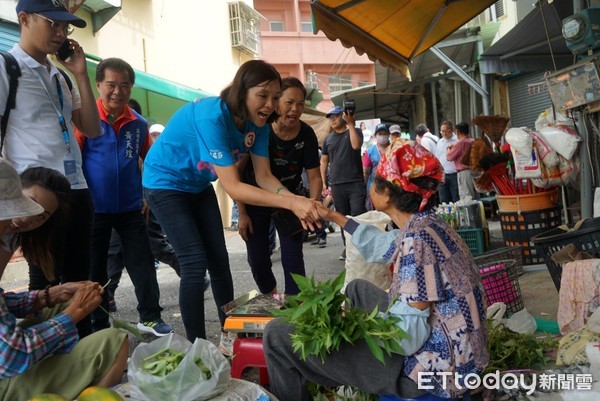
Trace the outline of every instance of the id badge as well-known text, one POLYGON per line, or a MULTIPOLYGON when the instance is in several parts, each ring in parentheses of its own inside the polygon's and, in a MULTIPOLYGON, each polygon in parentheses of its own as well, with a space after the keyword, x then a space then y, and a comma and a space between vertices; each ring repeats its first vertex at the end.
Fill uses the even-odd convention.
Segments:
POLYGON ((78 184, 78 178, 76 165, 75 160, 70 159, 72 160, 64 160, 64 167, 65 175, 71 184, 72 185, 78 184))

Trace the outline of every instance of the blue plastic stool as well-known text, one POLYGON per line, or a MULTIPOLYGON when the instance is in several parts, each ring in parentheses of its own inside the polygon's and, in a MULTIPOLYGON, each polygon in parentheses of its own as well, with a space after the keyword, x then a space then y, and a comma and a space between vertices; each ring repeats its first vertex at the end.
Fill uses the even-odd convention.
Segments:
POLYGON ((467 391, 461 399, 455 398, 450 399, 439 397, 429 393, 427 393, 415 398, 402 398, 398 396, 390 395, 380 395, 379 401, 462 401, 470 401, 471 399, 470 392, 467 391))

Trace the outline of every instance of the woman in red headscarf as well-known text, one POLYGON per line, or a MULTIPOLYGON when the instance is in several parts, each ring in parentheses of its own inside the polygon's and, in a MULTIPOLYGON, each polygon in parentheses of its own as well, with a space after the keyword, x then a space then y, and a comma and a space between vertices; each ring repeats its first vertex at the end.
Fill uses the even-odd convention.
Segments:
POLYGON ((372 394, 386 394, 412 398, 424 393, 423 389, 442 398, 454 397, 466 391, 464 376, 470 374, 481 374, 489 360, 485 319, 485 297, 478 270, 466 245, 455 231, 435 216, 433 196, 443 178, 443 169, 438 160, 424 148, 412 141, 395 141, 380 161, 370 194, 374 207, 390 216, 399 229, 382 233, 375 227, 357 222, 329 209, 319 209, 322 218, 336 222, 352 235, 352 241, 368 262, 394 262, 393 282, 389 293, 364 280, 354 280, 346 287, 346 294, 353 306, 371 311, 376 307, 391 314, 403 320, 398 324, 410 337, 399 342, 404 353, 385 355, 385 366, 374 357, 365 341, 343 344, 323 359, 312 357, 302 361, 292 347, 293 327, 277 318, 266 326, 263 339, 272 392, 282 401, 308 401, 307 381, 326 386, 350 385, 372 394))

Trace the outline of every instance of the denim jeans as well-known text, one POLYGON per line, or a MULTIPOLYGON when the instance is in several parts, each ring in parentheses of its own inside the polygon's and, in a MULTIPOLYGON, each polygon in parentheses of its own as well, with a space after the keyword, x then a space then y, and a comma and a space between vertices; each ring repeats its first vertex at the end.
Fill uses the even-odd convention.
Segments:
MULTIPOLYGON (((147 233, 149 238, 152 254, 155 259, 172 267, 178 276, 180 275, 179 270, 179 262, 174 251, 152 211, 149 211, 147 226, 147 233)), ((117 232, 114 229, 111 235, 108 257, 107 269, 110 282, 107 287, 110 291, 113 296, 120 281, 122 275, 122 271, 125 266, 123 258, 123 253, 121 239, 117 232)))
POLYGON ((460 199, 459 194, 457 173, 453 173, 449 174, 445 174, 445 183, 439 184, 438 189, 440 203, 445 202, 447 203, 452 202, 456 202, 460 199))
POLYGON ((213 187, 209 186, 205 191, 196 194, 172 190, 162 190, 144 189, 145 198, 172 245, 179 259, 181 278, 180 282, 179 303, 187 338, 192 342, 197 338, 206 338, 204 303, 204 283, 206 271, 210 273, 212 291, 216 304, 221 325, 223 326, 226 316, 220 307, 233 300, 234 290, 219 208, 213 187))
MULTIPOLYGON (((248 241, 246 241, 247 257, 254 279, 261 293, 268 293, 278 286, 273 272, 270 251, 270 232, 272 208, 247 205, 246 210, 252 222, 253 234, 248 233, 248 241)), ((281 258, 284 272, 285 288, 284 293, 293 295, 299 293, 299 288, 291 277, 292 273, 305 276, 305 267, 303 257, 303 245, 304 231, 297 232, 296 234, 290 235, 278 229, 281 252, 281 258)))
MULTIPOLYGON (((107 263, 109 246, 112 229, 114 228, 121 238, 123 253, 123 260, 133 284, 138 304, 137 308, 141 321, 154 321, 160 318, 162 309, 159 304, 159 288, 156 276, 153 257, 147 233, 147 228, 144 216, 138 211, 123 213, 95 213, 94 218, 92 249, 92 260, 90 274, 90 279, 104 285, 108 280, 107 263)), ((92 313, 93 325, 95 331, 108 327, 108 315, 99 308, 92 313)), ((101 305, 108 311, 108 291, 106 291, 101 305)))
MULTIPOLYGON (((359 182, 355 182, 331 185, 332 196, 336 211, 344 215, 357 216, 366 212, 366 185, 363 180, 359 182)), ((345 239, 344 230, 341 230, 341 234, 344 245, 345 245, 345 239)))

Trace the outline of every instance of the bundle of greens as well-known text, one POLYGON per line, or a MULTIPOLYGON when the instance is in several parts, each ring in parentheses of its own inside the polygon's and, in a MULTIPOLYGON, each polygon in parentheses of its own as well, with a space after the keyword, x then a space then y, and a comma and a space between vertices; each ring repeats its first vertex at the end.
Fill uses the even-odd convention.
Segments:
POLYGON ((487 323, 488 327, 488 348, 490 355, 490 360, 488 365, 484 371, 484 373, 517 369, 530 369, 542 366, 553 360, 545 356, 547 352, 556 349, 558 344, 556 340, 550 337, 538 338, 531 334, 522 334, 514 332, 509 329, 503 324, 497 324, 494 328, 494 323, 492 319, 488 319, 487 323))
POLYGON ((296 329, 292 336, 292 344, 296 352, 300 351, 300 357, 304 360, 309 356, 319 357, 323 360, 326 355, 334 350, 338 350, 342 341, 352 344, 359 340, 364 340, 375 357, 384 364, 384 352, 389 355, 393 352, 401 353, 400 340, 409 336, 395 324, 401 320, 386 313, 382 314, 376 309, 369 313, 361 309, 353 307, 347 297, 341 293, 345 276, 345 270, 338 277, 333 280, 315 283, 314 276, 310 279, 297 275, 292 275, 300 290, 300 294, 285 298, 289 301, 289 307, 285 309, 272 311, 275 316, 281 317, 296 329))
MULTIPOLYGON (((163 377, 174 371, 179 365, 185 356, 184 352, 179 351, 168 348, 165 348, 147 357, 142 359, 142 370, 155 376, 163 377)), ((200 357, 196 357, 195 363, 201 371, 204 380, 209 380, 212 376, 210 369, 205 365, 200 357)))

